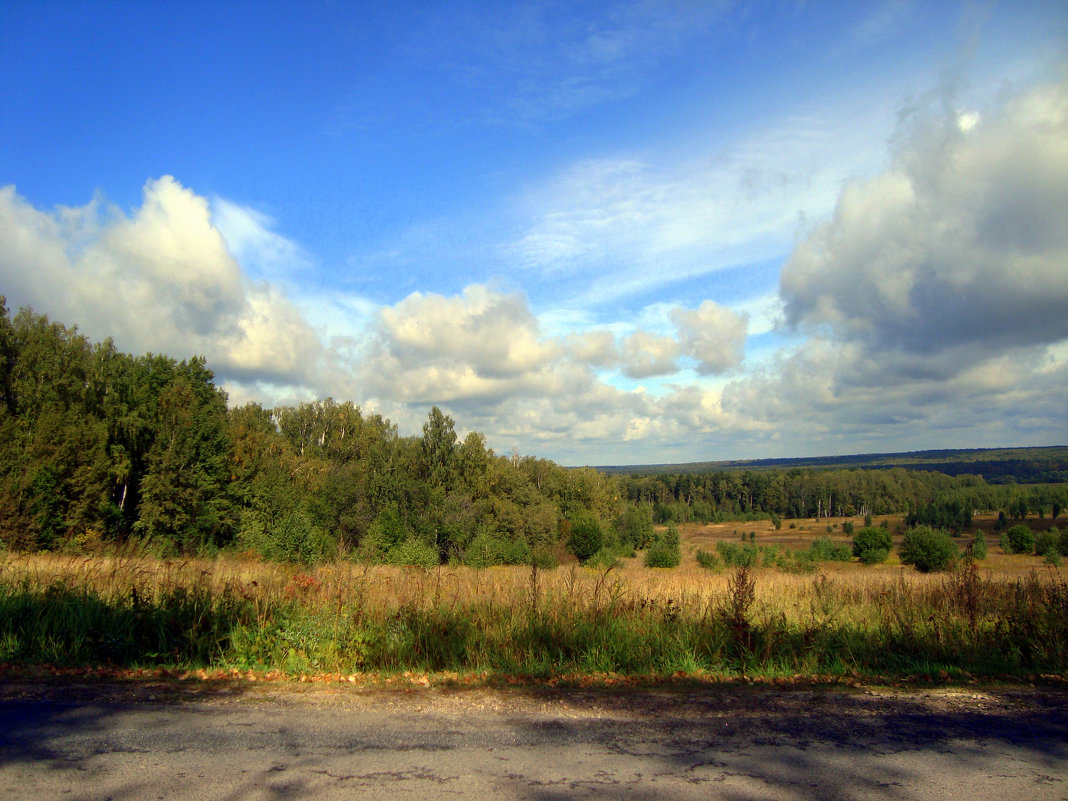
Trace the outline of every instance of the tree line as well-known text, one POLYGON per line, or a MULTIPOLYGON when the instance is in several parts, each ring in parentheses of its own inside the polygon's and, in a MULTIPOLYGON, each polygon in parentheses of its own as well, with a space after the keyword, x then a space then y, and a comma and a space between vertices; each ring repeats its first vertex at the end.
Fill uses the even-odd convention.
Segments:
POLYGON ((135 539, 163 553, 210 553, 225 548, 273 559, 312 561, 347 554, 367 561, 431 565, 456 559, 471 564, 528 563, 574 542, 626 551, 653 543, 653 524, 741 515, 799 517, 917 510, 946 493, 988 491, 983 479, 906 471, 799 471, 663 476, 610 476, 590 468, 570 469, 533 456, 495 454, 478 431, 459 437, 452 417, 433 407, 419 435, 401 437, 395 424, 350 402, 327 400, 269 409, 253 403, 231 409, 203 357, 179 360, 160 354, 129 355, 25 308, 12 317, 0 296, 0 547, 23 550, 92 547, 135 539))

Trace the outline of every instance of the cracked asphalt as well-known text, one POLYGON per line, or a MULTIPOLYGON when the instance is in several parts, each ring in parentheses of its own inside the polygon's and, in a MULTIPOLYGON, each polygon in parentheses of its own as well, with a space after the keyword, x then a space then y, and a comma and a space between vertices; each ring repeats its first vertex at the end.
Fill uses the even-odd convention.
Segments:
POLYGON ((395 799, 400 798, 587 799, 1068 799, 1068 691, 1056 688, 962 688, 919 690, 848 690, 822 687, 764 688, 736 685, 657 690, 439 689, 382 690, 348 687, 201 683, 115 684, 17 681, 0 684, 0 799, 395 799))

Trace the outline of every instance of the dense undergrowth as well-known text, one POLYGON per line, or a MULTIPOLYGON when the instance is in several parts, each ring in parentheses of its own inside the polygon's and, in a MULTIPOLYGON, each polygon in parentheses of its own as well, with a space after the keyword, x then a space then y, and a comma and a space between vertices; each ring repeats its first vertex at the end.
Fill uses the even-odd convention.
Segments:
POLYGON ((1019 580, 985 578, 967 561, 954 573, 939 577, 898 574, 887 579, 788 575, 742 566, 681 591, 652 590, 617 570, 502 568, 429 570, 333 565, 306 572, 280 566, 241 567, 239 563, 150 562, 136 559, 40 561, 10 557, 0 565, 0 663, 71 666, 166 667, 279 671, 288 674, 451 671, 542 678, 589 674, 659 677, 682 673, 720 676, 871 675, 907 678, 942 675, 1002 677, 1068 673, 1068 586, 1054 573, 1019 580))

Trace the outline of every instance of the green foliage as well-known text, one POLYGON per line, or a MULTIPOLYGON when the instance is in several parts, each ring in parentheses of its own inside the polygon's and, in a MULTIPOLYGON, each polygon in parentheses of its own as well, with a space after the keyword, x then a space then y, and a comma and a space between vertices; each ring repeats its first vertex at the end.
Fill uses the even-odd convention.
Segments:
POLYGON ((854 536, 852 550, 854 555, 864 564, 875 564, 883 562, 888 556, 892 548, 892 538, 887 530, 877 527, 866 526, 860 529, 854 536))
POLYGON ((809 560, 816 562, 834 561, 847 562, 852 558, 852 550, 849 545, 836 543, 826 536, 813 541, 807 550, 806 555, 809 560))
POLYGON ((1035 538, 1030 528, 1023 524, 1017 524, 1006 530, 1001 540, 1001 547, 1006 553, 1017 554, 1029 554, 1033 552, 1035 547, 1035 538))
POLYGON ((934 527, 960 531, 971 525, 971 511, 968 505, 959 497, 944 497, 923 506, 906 516, 906 525, 911 527, 922 524, 934 527))
POLYGON ((439 565, 437 548, 413 536, 388 550, 386 561, 390 564, 405 566, 431 568, 439 565))
POLYGON ((567 545, 568 549, 583 563, 595 555, 604 546, 604 537, 600 522, 592 515, 587 512, 577 512, 571 521, 571 530, 567 545))
POLYGON ((920 572, 931 572, 948 570, 958 559, 958 549, 947 532, 924 525, 920 525, 907 529, 900 551, 901 563, 913 565, 920 572))
POLYGON ((1034 537, 1034 553, 1040 556, 1044 556, 1055 552, 1059 554, 1060 546, 1060 534, 1057 529, 1051 527, 1051 529, 1037 533, 1034 537))
POLYGON ((592 567, 602 569, 617 567, 621 564, 616 549, 608 546, 604 546, 584 563, 587 567, 592 567))
POLYGON ((756 566, 759 558, 759 552, 756 546, 748 543, 737 544, 731 542, 721 541, 716 543, 716 548, 724 563, 730 567, 741 567, 756 566))
POLYGON ((634 549, 643 549, 648 547, 652 541, 654 532, 652 508, 645 504, 631 505, 627 504, 612 522, 612 528, 621 544, 625 544, 634 549))
POLYGON ((666 530, 656 533, 649 549, 645 554, 645 566, 653 568, 672 568, 678 566, 680 562, 680 538, 678 530, 674 525, 669 525, 666 530))
POLYGON ((978 560, 986 560, 988 553, 985 537, 982 531, 977 531, 970 546, 970 554, 973 559, 978 560))
POLYGON ((529 564, 532 556, 531 550, 525 539, 510 539, 493 533, 484 528, 465 548, 463 562, 469 566, 483 568, 493 565, 502 564, 508 565, 529 564))
POLYGON ((696 561, 700 567, 712 570, 717 572, 723 569, 723 563, 715 553, 698 549, 696 552, 696 561))
POLYGON ((854 529, 855 527, 853 521, 847 521, 843 523, 843 532, 851 537, 854 533, 854 529))

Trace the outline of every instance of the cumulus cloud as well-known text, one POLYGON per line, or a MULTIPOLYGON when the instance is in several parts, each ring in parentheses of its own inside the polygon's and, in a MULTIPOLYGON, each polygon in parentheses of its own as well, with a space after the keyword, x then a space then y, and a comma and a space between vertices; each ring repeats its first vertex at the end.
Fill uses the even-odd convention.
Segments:
POLYGON ((947 447, 1053 441, 1068 427, 1068 410, 1063 401, 1068 378, 1068 240, 1062 210, 1068 206, 1068 85, 1041 86, 1010 99, 998 108, 961 112, 948 97, 934 108, 914 108, 895 144, 893 164, 883 174, 845 188, 832 216, 799 243, 782 270, 781 291, 786 323, 805 338, 764 368, 728 384, 722 394, 724 414, 744 416, 795 441, 795 448, 850 451, 922 448, 935 441, 947 447))
POLYGON ((365 370, 367 381, 378 396, 391 396, 409 402, 434 402, 467 398, 498 398, 510 392, 520 391, 540 380, 557 348, 541 337, 538 325, 522 295, 500 293, 482 285, 471 285, 460 296, 414 293, 395 305, 381 308, 371 330, 372 344, 365 370))
POLYGON ((677 307, 671 313, 671 318, 677 327, 682 350, 697 361, 697 373, 704 374, 721 373, 738 366, 744 358, 744 347, 748 322, 748 314, 740 314, 706 299, 695 311, 677 307))
POLYGON ((870 181, 849 187, 840 198, 832 219, 814 230, 796 249, 782 271, 781 288, 787 321, 797 329, 826 332, 840 340, 862 343, 869 354, 900 354, 903 367, 950 377, 1010 348, 1049 345, 1068 336, 1068 234, 1063 211, 1068 205, 1068 86, 1062 84, 1037 88, 988 113, 964 115, 946 104, 935 115, 918 113, 911 129, 900 140, 892 169, 870 181))
POLYGON ((76 323, 93 338, 113 337, 120 348, 135 352, 161 352, 180 357, 203 353, 221 377, 245 382, 306 383, 314 378, 322 352, 320 342, 296 308, 276 286, 248 281, 211 218, 208 201, 167 176, 145 184, 142 205, 131 217, 98 197, 85 206, 46 212, 35 209, 10 186, 0 188, 0 275, 12 305, 28 305, 63 322, 76 323))
POLYGON ((677 360, 681 350, 679 344, 673 338, 657 335, 638 329, 621 342, 621 358, 626 376, 637 379, 673 374, 678 371, 677 360))

